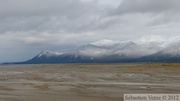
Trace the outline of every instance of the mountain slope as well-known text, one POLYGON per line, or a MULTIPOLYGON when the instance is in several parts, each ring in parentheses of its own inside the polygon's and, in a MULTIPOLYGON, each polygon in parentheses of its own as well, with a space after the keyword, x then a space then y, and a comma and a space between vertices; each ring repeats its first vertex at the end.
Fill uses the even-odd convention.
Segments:
POLYGON ((133 42, 123 42, 106 40, 102 40, 97 42, 84 45, 68 51, 60 53, 56 52, 48 51, 44 51, 39 54, 33 58, 27 61, 20 63, 26 63, 30 64, 39 63, 112 63, 131 62, 180 62, 180 44, 172 44, 165 48, 160 46, 162 45, 158 43, 151 43, 151 45, 147 46, 138 44, 133 42), (155 49, 157 47, 160 49, 155 49))
POLYGON ((176 45, 169 46, 166 48, 154 54, 147 56, 142 57, 140 60, 137 61, 148 62, 148 61, 153 62, 180 62, 180 44, 176 44, 176 45))
POLYGON ((44 51, 39 54, 33 58, 23 63, 88 63, 103 62, 101 63, 108 62, 128 62, 133 60, 133 59, 148 55, 153 53, 148 49, 146 49, 146 48, 136 44, 137 43, 131 42, 114 42, 116 43, 110 42, 114 44, 112 44, 104 45, 106 44, 101 44, 95 45, 98 43, 94 44, 91 44, 83 45, 75 49, 73 49, 64 53, 53 52, 49 51, 44 51))

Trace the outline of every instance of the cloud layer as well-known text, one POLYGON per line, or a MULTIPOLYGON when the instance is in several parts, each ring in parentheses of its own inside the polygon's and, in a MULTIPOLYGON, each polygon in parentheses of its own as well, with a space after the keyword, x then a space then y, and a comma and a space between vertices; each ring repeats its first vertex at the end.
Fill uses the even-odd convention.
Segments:
MULTIPOLYGON (((120 40, 120 41, 129 40, 144 40, 143 39, 148 40, 157 35, 161 40, 169 40, 176 39, 175 37, 179 35, 180 29, 180 11, 179 13, 180 5, 180 0, 110 0, 112 1, 106 0, 0 0, 0 46, 0 62, 11 61, 19 61, 27 59, 33 56, 39 52, 43 50, 51 50, 58 51, 70 49, 76 46, 84 44, 103 39, 120 40)), ((158 40, 158 37, 153 39, 158 40)))
POLYGON ((114 14, 118 14, 122 15, 120 14, 136 13, 157 13, 155 14, 160 13, 169 12, 169 11, 177 13, 175 12, 179 11, 180 6, 178 5, 180 5, 180 1, 178 0, 124 0, 117 8, 114 12, 114 14))

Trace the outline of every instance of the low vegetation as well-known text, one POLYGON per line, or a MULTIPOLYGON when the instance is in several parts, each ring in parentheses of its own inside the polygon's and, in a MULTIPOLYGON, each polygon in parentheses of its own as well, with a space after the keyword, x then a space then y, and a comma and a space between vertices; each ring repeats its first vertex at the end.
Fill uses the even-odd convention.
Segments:
POLYGON ((180 63, 124 63, 120 64, 48 64, 34 65, 31 67, 38 68, 38 67, 45 68, 93 68, 91 69, 97 68, 110 67, 111 69, 111 67, 115 68, 113 67, 117 68, 121 68, 132 71, 141 71, 153 69, 162 69, 175 70, 180 71, 180 63))

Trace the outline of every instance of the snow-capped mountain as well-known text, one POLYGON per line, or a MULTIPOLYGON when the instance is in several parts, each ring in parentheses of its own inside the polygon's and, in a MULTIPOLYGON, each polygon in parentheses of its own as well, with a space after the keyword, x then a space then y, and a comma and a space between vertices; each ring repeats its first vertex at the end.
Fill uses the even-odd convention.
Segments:
POLYGON ((37 58, 44 57, 48 57, 46 58, 50 57, 62 55, 64 53, 60 53, 46 50, 44 51, 42 51, 39 55, 38 53, 37 58))
MULTIPOLYGON (((98 44, 98 45, 93 43, 86 45, 81 46, 74 50, 72 52, 77 55, 83 56, 87 56, 95 58, 97 57, 110 56, 115 55, 122 58, 135 58, 151 54, 154 53, 151 50, 141 46, 133 42, 118 42, 108 41, 109 42, 111 43, 103 44, 98 44)), ((105 41, 107 42, 107 40, 105 41)))
POLYGON ((130 42, 124 41, 124 42, 108 40, 101 40, 96 42, 84 45, 81 46, 71 50, 64 52, 60 52, 44 51, 39 54, 33 58, 23 63, 95 63, 122 62, 166 62, 173 58, 174 60, 173 61, 177 60, 178 57, 178 61, 180 61, 180 44, 171 45, 169 46, 165 46, 164 43, 154 42, 143 44, 139 44, 134 42, 128 41, 130 42))
POLYGON ((139 45, 144 47, 148 49, 149 49, 155 53, 158 51, 160 51, 167 47, 167 43, 163 41, 151 41, 147 42, 141 43, 136 43, 139 44, 139 45))
POLYGON ((168 55, 172 57, 180 57, 180 44, 177 45, 171 46, 170 46, 159 52, 158 53, 162 55, 168 55))
POLYGON ((142 57, 138 60, 139 62, 139 60, 143 62, 180 62, 180 44, 173 44, 173 43, 169 46, 168 46, 162 50, 155 53, 154 54, 142 57))
POLYGON ((75 54, 78 55, 86 56, 95 57, 99 57, 104 55, 108 53, 109 53, 110 50, 104 47, 98 46, 91 44, 87 44, 89 45, 84 45, 77 48, 71 51, 75 54))
POLYGON ((99 46, 105 46, 106 47, 115 45, 121 43, 120 41, 116 41, 105 39, 91 43, 92 45, 99 46))
POLYGON ((130 58, 134 58, 141 57, 147 55, 152 54, 152 51, 135 43, 133 42, 127 42, 119 44, 118 44, 113 47, 112 52, 112 53, 117 55, 120 56, 124 56, 123 59, 125 57, 130 58))

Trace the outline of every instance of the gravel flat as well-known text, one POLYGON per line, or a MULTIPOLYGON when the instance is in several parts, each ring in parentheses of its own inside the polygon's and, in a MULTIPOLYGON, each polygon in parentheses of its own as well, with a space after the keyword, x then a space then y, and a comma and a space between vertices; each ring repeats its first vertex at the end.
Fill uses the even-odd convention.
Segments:
POLYGON ((123 94, 145 94, 143 93, 152 94, 163 93, 176 94, 180 92, 180 64, 168 64, 163 63, 159 64, 154 64, 145 63, 141 64, 50 64, 28 65, 0 65, 0 101, 123 101, 123 94))

